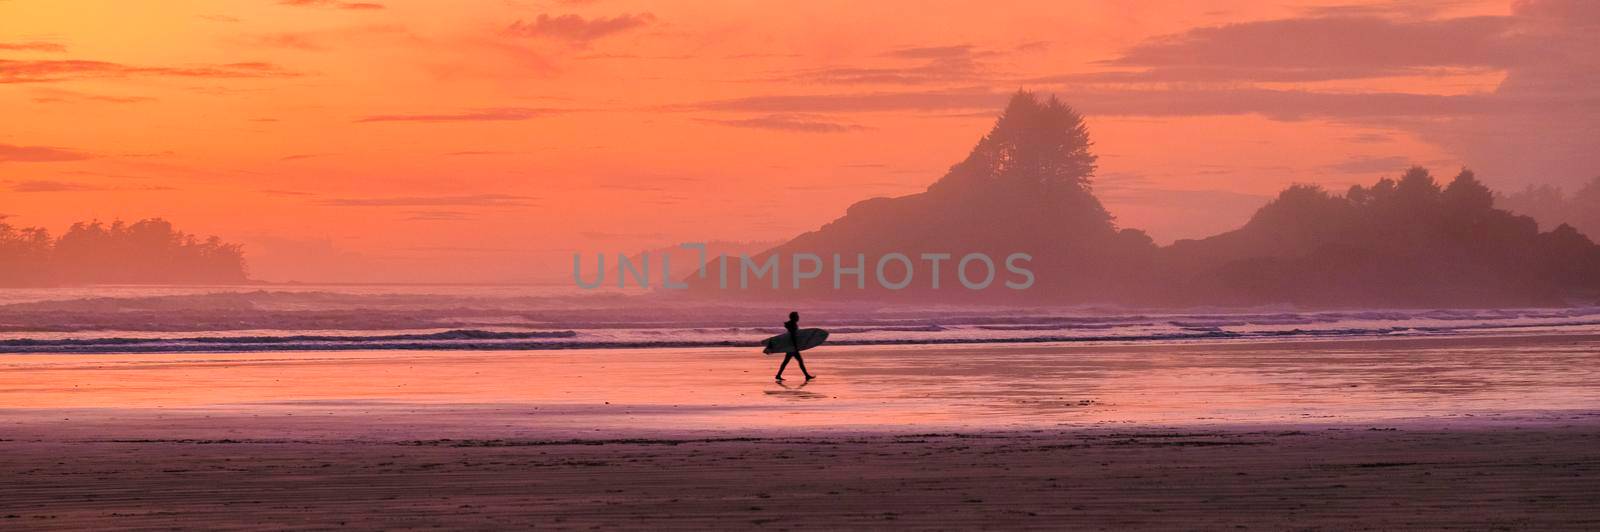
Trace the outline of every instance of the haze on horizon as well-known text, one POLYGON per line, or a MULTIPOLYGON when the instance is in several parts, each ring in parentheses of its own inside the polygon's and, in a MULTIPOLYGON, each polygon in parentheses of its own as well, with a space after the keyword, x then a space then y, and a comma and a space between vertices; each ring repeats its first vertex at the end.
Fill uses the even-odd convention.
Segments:
POLYGON ((666 6, 619 0, 438 3, 393 1, 259 0, 150 5, 33 0, 0 0, 0 215, 7 223, 61 230, 76 221, 162 217, 187 230, 244 243, 256 279, 314 281, 509 281, 562 278, 574 251, 622 253, 685 241, 778 241, 818 227, 863 198, 919 193, 962 158, 1018 87, 1055 94, 1084 114, 1100 161, 1093 189, 1121 226, 1143 229, 1159 242, 1208 236, 1238 227, 1268 199, 1293 182, 1340 190, 1420 164, 1441 170, 1469 166, 1491 187, 1511 192, 1536 183, 1576 188, 1600 173, 1600 25, 1600 3, 1559 0, 1328 3, 1045 2, 1002 9, 979 1, 924 4, 821 2, 775 8, 729 1, 666 6))

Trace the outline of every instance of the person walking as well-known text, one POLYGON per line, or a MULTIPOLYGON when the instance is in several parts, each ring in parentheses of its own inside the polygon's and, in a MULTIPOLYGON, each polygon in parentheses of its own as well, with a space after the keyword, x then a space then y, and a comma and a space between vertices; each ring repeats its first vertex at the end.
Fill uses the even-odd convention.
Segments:
POLYGON ((790 349, 786 354, 775 377, 775 381, 784 381, 783 374, 791 358, 795 360, 807 381, 813 380, 816 376, 808 372, 800 353, 800 341, 798 333, 799 312, 790 312, 789 320, 784 323, 790 342, 790 349))

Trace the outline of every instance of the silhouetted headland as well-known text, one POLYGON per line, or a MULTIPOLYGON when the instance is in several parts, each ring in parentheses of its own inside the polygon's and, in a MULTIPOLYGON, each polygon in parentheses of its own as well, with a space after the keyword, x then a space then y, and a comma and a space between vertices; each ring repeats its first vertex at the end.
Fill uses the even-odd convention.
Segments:
MULTIPOLYGON (((1214 237, 1158 246, 1141 230, 1119 227, 1091 190, 1097 160, 1083 118, 1059 100, 1020 90, 970 154, 921 194, 859 201, 839 219, 750 258, 757 266, 776 254, 781 283, 719 286, 717 273, 686 278, 695 293, 719 297, 791 298, 1070 304, 1100 303, 1169 306, 1292 304, 1308 306, 1458 307, 1590 303, 1600 296, 1600 248, 1568 224, 1542 233, 1534 219, 1495 208, 1495 194, 1466 169, 1442 187, 1425 168, 1412 167, 1400 176, 1335 194, 1313 185, 1291 185, 1241 228, 1214 237), (976 252, 998 259, 1019 252, 1029 255, 1028 268, 1038 279, 1024 288, 967 289, 960 282, 956 260, 976 252), (908 255, 912 262, 886 261, 889 279, 915 281, 895 290, 872 281, 858 288, 857 275, 875 280, 877 261, 888 254, 908 255), (790 260, 797 255, 821 257, 821 274, 794 286, 792 274, 815 264, 790 260), (947 253, 933 288, 934 263, 916 261, 924 253, 947 253), (848 270, 839 288, 833 284, 835 254, 848 270)), ((738 281, 741 259, 730 257, 726 275, 738 281)), ((980 264, 972 266, 972 277, 983 277, 980 264)))

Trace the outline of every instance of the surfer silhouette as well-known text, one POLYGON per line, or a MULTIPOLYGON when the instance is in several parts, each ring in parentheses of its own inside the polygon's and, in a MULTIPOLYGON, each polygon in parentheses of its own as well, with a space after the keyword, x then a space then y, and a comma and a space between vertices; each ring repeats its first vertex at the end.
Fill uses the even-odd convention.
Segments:
POLYGON ((784 381, 783 374, 791 358, 795 360, 808 382, 816 376, 809 373, 800 354, 800 348, 801 342, 798 333, 798 326, 799 316, 798 312, 790 312, 789 320, 783 323, 789 337, 791 349, 786 354, 775 377, 776 381, 784 381))

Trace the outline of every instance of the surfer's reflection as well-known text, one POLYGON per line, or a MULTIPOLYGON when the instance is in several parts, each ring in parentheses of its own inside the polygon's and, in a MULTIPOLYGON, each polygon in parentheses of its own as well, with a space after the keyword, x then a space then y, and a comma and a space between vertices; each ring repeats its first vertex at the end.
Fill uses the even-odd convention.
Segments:
POLYGON ((821 393, 805 391, 803 389, 809 381, 803 382, 797 385, 791 385, 781 381, 776 383, 784 389, 780 390, 767 390, 763 392, 767 395, 793 400, 813 400, 826 398, 827 396, 821 393))
POLYGON ((783 324, 789 336, 789 342, 790 350, 786 354, 775 377, 775 381, 784 381, 783 374, 791 358, 795 360, 808 382, 816 376, 809 373, 800 354, 801 344, 798 325, 799 317, 799 312, 790 312, 789 319, 783 324))

